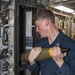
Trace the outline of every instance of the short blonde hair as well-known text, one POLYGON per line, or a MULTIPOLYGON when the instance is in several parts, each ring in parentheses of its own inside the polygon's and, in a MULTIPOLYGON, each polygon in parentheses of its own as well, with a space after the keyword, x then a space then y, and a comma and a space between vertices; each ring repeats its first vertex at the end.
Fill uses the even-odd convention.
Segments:
POLYGON ((40 19, 45 19, 48 18, 54 25, 55 23, 55 17, 54 13, 50 10, 46 9, 45 9, 38 11, 34 16, 34 21, 37 21, 35 20, 42 18, 40 19))

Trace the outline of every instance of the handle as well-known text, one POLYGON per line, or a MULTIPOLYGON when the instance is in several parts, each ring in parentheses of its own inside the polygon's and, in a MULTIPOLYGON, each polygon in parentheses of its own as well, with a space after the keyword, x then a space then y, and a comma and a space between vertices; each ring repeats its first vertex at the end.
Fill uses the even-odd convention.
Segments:
POLYGON ((70 48, 61 48, 62 53, 70 51, 70 48))

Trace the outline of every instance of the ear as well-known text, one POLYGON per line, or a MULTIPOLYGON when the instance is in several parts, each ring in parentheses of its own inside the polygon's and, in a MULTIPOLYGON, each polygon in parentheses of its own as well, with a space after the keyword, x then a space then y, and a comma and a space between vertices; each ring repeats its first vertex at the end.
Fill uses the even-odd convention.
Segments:
POLYGON ((49 20, 47 19, 45 19, 45 25, 48 26, 49 24, 49 20))

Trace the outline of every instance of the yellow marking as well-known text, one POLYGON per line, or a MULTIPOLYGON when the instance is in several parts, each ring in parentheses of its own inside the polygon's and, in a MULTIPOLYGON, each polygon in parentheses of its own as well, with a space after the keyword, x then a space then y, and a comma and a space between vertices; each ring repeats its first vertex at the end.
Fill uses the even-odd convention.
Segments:
POLYGON ((49 48, 48 52, 49 52, 50 57, 52 57, 52 48, 49 48))

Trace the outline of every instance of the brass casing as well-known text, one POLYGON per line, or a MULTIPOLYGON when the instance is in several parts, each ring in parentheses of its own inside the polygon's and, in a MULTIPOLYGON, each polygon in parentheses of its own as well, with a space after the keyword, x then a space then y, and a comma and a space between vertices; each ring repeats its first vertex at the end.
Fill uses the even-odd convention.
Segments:
MULTIPOLYGON (((38 57, 34 60, 39 61, 51 58, 51 57, 49 53, 49 49, 51 48, 42 48, 42 50, 38 57)), ((28 60, 28 58, 30 51, 26 51, 26 52, 21 54, 21 61, 23 62, 27 62, 28 60)))

